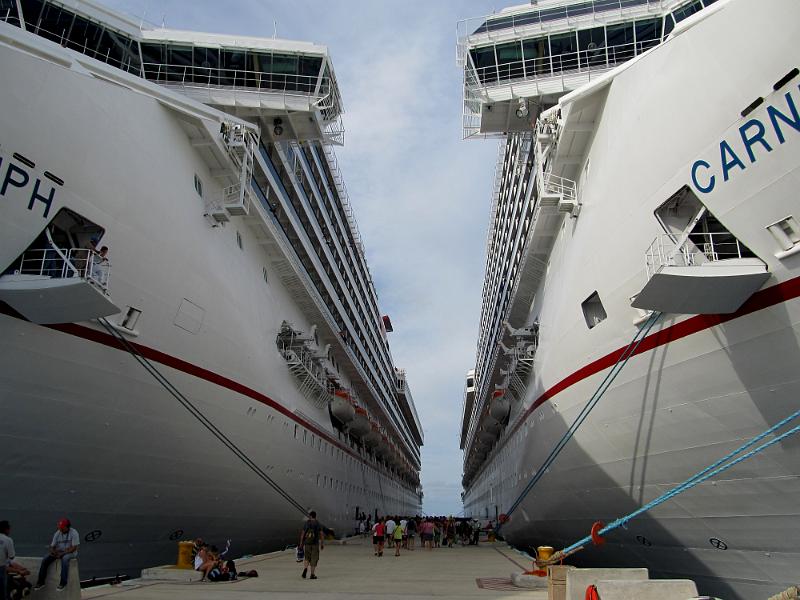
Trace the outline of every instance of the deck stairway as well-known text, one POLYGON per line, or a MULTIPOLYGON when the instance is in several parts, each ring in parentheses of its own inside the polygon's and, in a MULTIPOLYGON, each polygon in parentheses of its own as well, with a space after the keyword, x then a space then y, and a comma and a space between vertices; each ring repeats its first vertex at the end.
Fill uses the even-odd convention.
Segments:
POLYGON ((324 354, 319 354, 313 333, 304 336, 302 332, 295 329, 289 324, 284 321, 277 338, 277 344, 280 352, 286 362, 290 372, 297 381, 299 392, 313 404, 320 408, 324 408, 331 400, 331 391, 328 384, 325 369, 323 364, 324 354))

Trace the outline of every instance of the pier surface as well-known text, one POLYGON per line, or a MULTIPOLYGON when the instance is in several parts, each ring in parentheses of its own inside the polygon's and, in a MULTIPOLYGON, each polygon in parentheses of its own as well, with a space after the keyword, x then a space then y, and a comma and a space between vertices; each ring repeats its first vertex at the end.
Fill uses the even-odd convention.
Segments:
MULTIPOLYGON (((119 585, 91 588, 82 591, 82 600, 106 598, 120 600, 203 600, 296 599, 308 596, 321 599, 340 600, 357 597, 393 600, 491 598, 547 600, 547 589, 533 590, 512 587, 511 573, 518 573, 531 566, 523 557, 501 542, 450 548, 403 550, 400 557, 395 557, 393 549, 385 549, 383 557, 375 557, 369 540, 351 539, 345 544, 327 543, 321 554, 316 580, 301 579, 302 564, 296 562, 294 552, 289 551, 254 557, 237 563, 238 571, 256 569, 258 577, 229 582, 167 581, 152 579, 136 579, 119 585)), ((190 576, 194 573, 183 571, 190 576)))

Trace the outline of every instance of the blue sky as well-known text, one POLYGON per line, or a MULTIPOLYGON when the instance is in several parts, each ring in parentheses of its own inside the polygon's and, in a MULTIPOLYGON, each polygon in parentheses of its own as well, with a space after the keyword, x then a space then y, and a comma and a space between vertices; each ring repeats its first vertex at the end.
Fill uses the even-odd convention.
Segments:
POLYGON ((483 0, 453 2, 440 0, 408 1, 301 0, 297 1, 237 0, 231 2, 176 0, 102 0, 112 7, 170 28, 270 37, 276 24, 278 37, 326 44, 331 53, 345 108, 346 145, 337 152, 360 228, 382 311, 391 316, 395 331, 389 336, 395 363, 406 370, 425 434, 422 478, 425 495, 424 510, 431 515, 460 513, 461 452, 458 447, 464 375, 474 362, 485 256, 485 243, 497 142, 461 140, 461 73, 456 64, 456 21, 486 14, 515 2, 496 4, 483 0))

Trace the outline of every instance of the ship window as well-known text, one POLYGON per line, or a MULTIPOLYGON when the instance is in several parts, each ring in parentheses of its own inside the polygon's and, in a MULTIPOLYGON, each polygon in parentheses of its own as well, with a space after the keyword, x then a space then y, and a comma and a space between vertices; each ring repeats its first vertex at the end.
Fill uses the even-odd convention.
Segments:
POLYGON ((497 60, 499 67, 499 78, 502 80, 523 77, 522 64, 522 54, 521 43, 517 41, 509 43, 501 44, 496 47, 497 60))
POLYGON ((268 272, 266 268, 267 267, 262 267, 262 273, 263 279, 265 283, 268 283, 268 272))
POLYGON ((703 9, 703 5, 701 0, 695 0, 695 1, 684 7, 674 11, 672 14, 674 18, 676 23, 678 23, 695 13, 703 9))
POLYGON ((544 38, 524 40, 522 44, 525 63, 525 71, 528 76, 532 75, 549 74, 550 70, 549 47, 548 40, 545 36, 544 38))
POLYGON ((674 29, 675 23, 671 14, 669 14, 664 17, 663 37, 666 38, 671 32, 674 29))
POLYGON ((243 251, 243 240, 241 235, 239 231, 237 231, 236 234, 236 238, 237 244, 241 251, 242 249, 243 251))
POLYGON ((140 44, 142 57, 144 74, 145 78, 159 81, 165 78, 164 66, 166 58, 166 48, 164 44, 148 43, 140 44))
POLYGON ((550 36, 550 48, 553 59, 553 67, 554 71, 572 70, 577 68, 578 64, 577 59, 577 40, 575 32, 568 33, 550 36))
POLYGON ((661 27, 662 23, 660 18, 636 21, 635 26, 635 33, 637 45, 637 54, 642 52, 658 44, 661 37, 661 27))
POLYGON ((37 34, 60 44, 68 38, 74 17, 74 14, 61 8, 60 6, 48 3, 44 6, 36 31, 37 34))
POLYGON ((199 176, 196 173, 194 176, 194 187, 198 195, 202 198, 203 196, 203 186, 202 181, 199 176))
POLYGON ((587 326, 591 329, 607 318, 607 314, 597 292, 595 290, 582 304, 583 312, 587 326))
POLYGON ((580 53, 581 65, 585 67, 590 66, 603 65, 605 62, 605 27, 596 27, 591 29, 582 30, 578 32, 578 38, 580 53))
POLYGON ((19 16, 17 12, 16 0, 0 0, 0 20, 16 25, 19 25, 19 16))
POLYGON ((633 47, 634 39, 633 23, 623 23, 607 27, 607 38, 609 62, 613 63, 626 61, 634 57, 634 49, 633 47))
POLYGON ((470 53, 479 78, 481 82, 489 82, 496 81, 497 77, 496 66, 496 60, 493 46, 472 49, 470 53))

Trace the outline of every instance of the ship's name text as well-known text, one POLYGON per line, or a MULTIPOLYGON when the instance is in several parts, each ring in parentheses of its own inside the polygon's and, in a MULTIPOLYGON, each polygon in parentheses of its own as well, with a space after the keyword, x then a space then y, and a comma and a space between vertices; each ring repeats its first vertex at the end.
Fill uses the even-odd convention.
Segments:
POLYGON ((800 132, 800 114, 791 93, 787 92, 784 97, 786 105, 778 107, 772 104, 766 106, 766 119, 751 118, 738 128, 738 136, 730 141, 723 139, 719 144, 719 159, 708 161, 701 159, 694 162, 691 169, 691 179, 695 189, 704 194, 714 191, 720 176, 725 183, 739 170, 744 171, 748 166, 756 163, 760 157, 772 152, 774 146, 784 144, 786 140, 786 133, 791 131, 800 132))
POLYGON ((4 197, 15 188, 22 190, 31 187, 27 208, 32 211, 37 207, 43 210, 42 218, 47 218, 52 207, 57 188, 37 177, 33 176, 22 166, 0 156, 0 197, 4 197))

